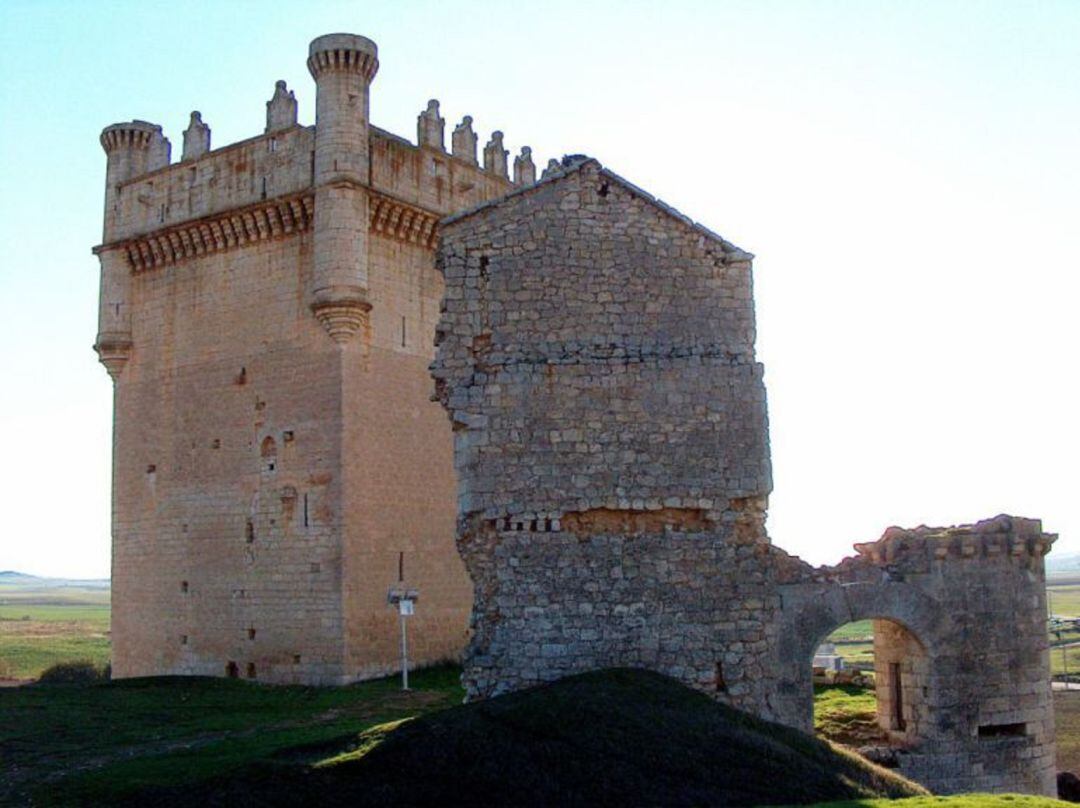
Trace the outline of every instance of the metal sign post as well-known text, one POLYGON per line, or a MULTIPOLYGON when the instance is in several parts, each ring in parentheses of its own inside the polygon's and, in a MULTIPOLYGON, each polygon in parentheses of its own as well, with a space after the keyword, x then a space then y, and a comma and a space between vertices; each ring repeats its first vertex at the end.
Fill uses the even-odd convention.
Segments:
POLYGON ((396 606, 399 614, 401 627, 402 681, 402 691, 409 691, 408 674, 408 652, 407 629, 407 618, 414 614, 415 604, 418 598, 418 590, 397 589, 391 588, 388 594, 388 603, 392 606, 396 606))

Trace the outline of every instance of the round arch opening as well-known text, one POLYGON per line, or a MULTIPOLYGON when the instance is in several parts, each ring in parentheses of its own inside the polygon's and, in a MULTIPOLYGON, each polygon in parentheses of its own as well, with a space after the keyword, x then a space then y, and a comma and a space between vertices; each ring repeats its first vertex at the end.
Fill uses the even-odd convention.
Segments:
POLYGON ((814 693, 814 728, 817 735, 860 751, 880 763, 895 765, 894 749, 914 747, 926 731, 929 714, 929 658, 924 644, 909 627, 889 618, 872 618, 838 626, 816 646, 812 666, 814 693))

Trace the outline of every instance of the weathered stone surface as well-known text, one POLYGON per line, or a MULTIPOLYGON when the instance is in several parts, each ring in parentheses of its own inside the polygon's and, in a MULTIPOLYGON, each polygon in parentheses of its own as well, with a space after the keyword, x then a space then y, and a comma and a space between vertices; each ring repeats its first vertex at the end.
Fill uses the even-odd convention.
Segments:
POLYGON ((471 588, 453 543, 454 499, 450 428, 431 396, 427 370, 443 282, 434 265, 435 224, 440 217, 510 191, 510 182, 437 150, 437 120, 431 120, 424 149, 369 124, 366 100, 378 66, 375 44, 361 37, 335 34, 313 42, 308 63, 316 83, 316 124, 297 126, 295 95, 278 81, 262 135, 209 151, 209 129, 195 116, 184 138, 183 163, 171 164, 161 127, 139 121, 107 127, 102 136, 108 167, 97 352, 115 381, 113 516, 113 673, 118 676, 162 674, 249 675, 271 682, 334 683, 384 674, 399 668, 399 620, 385 600, 402 567, 409 585, 421 591, 410 643, 415 664, 457 657, 465 642, 471 588))
POLYGON ((1049 688, 1043 559, 1051 541, 1037 521, 1004 517, 955 529, 889 530, 880 541, 857 546, 858 555, 832 568, 814 569, 769 544, 763 524, 771 486, 763 373, 755 358, 750 256, 587 158, 576 156, 550 166, 540 183, 444 221, 438 257, 447 285, 433 371, 438 396, 453 422, 458 486, 458 547, 474 582, 473 639, 466 658, 465 682, 471 698, 488 696, 592 668, 635 665, 661 671, 757 715, 812 732, 812 660, 816 648, 832 630, 853 620, 874 619, 879 719, 900 770, 938 791, 1054 791, 1053 722, 1049 688))

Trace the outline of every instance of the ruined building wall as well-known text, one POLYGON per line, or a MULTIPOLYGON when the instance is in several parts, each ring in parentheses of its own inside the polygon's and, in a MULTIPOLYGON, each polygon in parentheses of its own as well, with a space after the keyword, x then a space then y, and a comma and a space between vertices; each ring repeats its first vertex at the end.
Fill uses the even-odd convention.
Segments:
POLYGON ((308 59, 317 99, 315 126, 298 125, 295 96, 279 81, 268 107, 265 133, 213 150, 209 126, 194 112, 177 163, 159 126, 139 121, 108 126, 101 136, 107 163, 100 308, 97 352, 114 380, 113 675, 195 674, 252 676, 274 682, 338 683, 398 669, 398 622, 385 597, 402 572, 423 598, 412 623, 413 659, 421 663, 456 657, 464 643, 470 597, 468 578, 453 546, 454 502, 450 430, 431 393, 427 371, 443 284, 433 260, 438 218, 512 189, 504 165, 480 165, 470 119, 458 126, 453 153, 446 152, 437 101, 430 102, 418 119, 418 145, 369 124, 367 98, 379 64, 374 43, 361 37, 333 34, 314 41, 308 59))
POLYGON ((814 569, 769 544, 763 526, 769 464, 762 371, 754 359, 749 256, 589 160, 576 160, 529 189, 444 221, 439 257, 447 285, 433 377, 452 422, 459 494, 458 547, 474 583, 474 639, 467 654, 464 678, 470 698, 483 697, 594 668, 629 665, 661 671, 759 716, 812 732, 811 659, 830 631, 855 620, 875 619, 880 716, 900 770, 938 792, 981 790, 1053 793, 1053 721, 1045 625, 1043 557, 1052 540, 1037 521, 1005 517, 955 529, 891 530, 837 567, 814 569))
POLYGON ((583 670, 620 663, 648 666, 724 693, 735 704, 749 706, 760 700, 770 613, 778 606, 762 574, 764 500, 770 488, 762 367, 755 362, 749 255, 660 208, 648 197, 590 161, 568 168, 565 175, 445 225, 439 253, 448 288, 433 375, 453 423, 459 487, 459 547, 475 584, 474 637, 465 678, 471 696, 488 695, 583 670), (719 648, 738 649, 729 666, 719 648))

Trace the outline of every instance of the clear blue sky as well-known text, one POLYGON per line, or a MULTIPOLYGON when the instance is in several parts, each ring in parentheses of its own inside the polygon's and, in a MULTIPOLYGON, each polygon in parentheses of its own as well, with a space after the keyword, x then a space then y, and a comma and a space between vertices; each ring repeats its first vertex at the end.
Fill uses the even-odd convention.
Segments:
POLYGON ((1062 536, 1061 549, 1080 551, 1078 387, 1080 224, 1080 2, 773 1, 489 3, 449 2, 60 2, 1 0, 0 10, 0 177, 3 189, 0 336, 3 347, 0 566, 44 574, 91 576, 108 574, 111 384, 89 348, 95 336, 98 268, 89 248, 100 240, 105 160, 97 136, 108 123, 140 117, 164 125, 177 157, 190 110, 201 109, 217 147, 259 133, 276 78, 297 90, 301 122, 313 123, 314 86, 305 68, 307 42, 325 32, 365 34, 379 44, 381 67, 372 92, 372 122, 414 140, 416 115, 430 96, 440 98, 449 126, 471 113, 482 138, 498 127, 512 150, 530 144, 539 162, 566 153, 586 152, 758 256, 755 266, 760 358, 766 363, 775 481, 769 525, 775 543, 814 562, 832 562, 892 524, 957 523, 1008 512, 1039 517, 1062 536))

